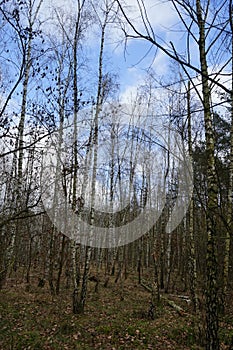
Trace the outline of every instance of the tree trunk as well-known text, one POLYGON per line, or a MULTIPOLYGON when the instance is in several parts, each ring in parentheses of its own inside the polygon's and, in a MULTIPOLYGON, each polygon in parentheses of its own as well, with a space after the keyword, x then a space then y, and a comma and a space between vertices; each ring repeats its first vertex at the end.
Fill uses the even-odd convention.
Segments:
POLYGON ((83 276, 82 280, 82 284, 81 288, 80 297, 77 304, 77 313, 81 314, 84 313, 85 303, 86 303, 87 291, 88 281, 90 266, 91 257, 92 249, 91 247, 86 247, 85 263, 84 268, 83 276))
POLYGON ((62 241, 61 246, 60 259, 58 273, 56 284, 56 294, 58 295, 60 291, 60 284, 61 278, 63 267, 64 260, 64 256, 66 241, 66 236, 64 235, 62 235, 62 241))
MULTIPOLYGON (((194 311, 196 312, 197 310, 198 302, 196 290, 197 282, 197 276, 196 255, 195 251, 194 228, 194 198, 192 194, 192 196, 189 208, 189 269, 190 289, 191 297, 194 311)), ((192 133, 191 112, 191 108, 190 104, 191 100, 190 91, 190 81, 188 82, 187 95, 187 102, 188 124, 188 141, 189 155, 191 159, 193 159, 192 144, 192 133)))
POLYGON ((207 226, 207 246, 206 265, 207 269, 206 294, 206 323, 207 321, 206 338, 207 341, 206 346, 206 350, 219 350, 219 338, 218 333, 219 327, 218 304, 217 273, 216 239, 217 235, 217 222, 216 217, 218 208, 217 193, 217 187, 214 152, 213 121, 211 110, 211 93, 208 81, 208 71, 206 55, 205 40, 205 23, 203 18, 200 0, 196 0, 196 8, 199 31, 199 51, 202 76, 202 87, 203 99, 204 115, 205 131, 207 163, 207 195, 208 195, 206 212, 207 226))
MULTIPOLYGON (((227 289, 228 285, 229 266, 230 254, 230 248, 233 231, 233 75, 232 75, 231 88, 231 94, 230 98, 231 102, 230 104, 231 112, 231 121, 230 144, 230 156, 229 175, 229 179, 228 202, 227 225, 227 227, 225 242, 224 268, 223 273, 223 306, 225 307, 227 289)), ((232 16, 233 12, 232 4, 232 0, 230 0, 229 7, 229 16, 231 31, 231 53, 233 56, 233 20, 232 16)), ((233 74, 233 58, 232 60, 232 74, 233 74)))

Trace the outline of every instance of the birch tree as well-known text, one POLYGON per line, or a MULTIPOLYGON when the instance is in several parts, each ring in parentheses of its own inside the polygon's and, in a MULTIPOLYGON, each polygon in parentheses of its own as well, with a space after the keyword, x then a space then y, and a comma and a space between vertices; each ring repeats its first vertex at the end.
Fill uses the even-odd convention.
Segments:
MULTIPOLYGON (((232 206, 233 200, 233 58, 231 62, 232 77, 231 81, 230 104, 231 125, 230 138, 230 151, 229 174, 229 179, 228 202, 227 224, 227 228, 225 246, 224 268, 223 275, 223 292, 224 294, 223 299, 223 303, 225 303, 225 298, 227 291, 229 272, 230 248, 232 238, 233 226, 233 204, 232 206)), ((233 13, 233 7, 232 0, 229 0, 229 12, 230 34, 230 50, 232 56, 233 54, 233 17, 232 19, 233 13)))
POLYGON ((98 65, 98 74, 97 91, 95 103, 94 115, 93 122, 93 126, 90 135, 90 154, 92 161, 91 176, 90 199, 90 223, 91 227, 89 235, 90 246, 85 247, 85 254, 84 269, 82 277, 80 289, 78 294, 78 289, 74 290, 73 309, 74 313, 83 313, 84 311, 87 295, 87 289, 88 281, 91 259, 92 251, 92 247, 94 220, 94 210, 96 194, 97 163, 98 161, 99 129, 99 117, 104 99, 106 96, 106 92, 104 82, 104 69, 103 65, 106 28, 109 23, 112 19, 112 8, 115 2, 104 1, 103 8, 100 8, 101 16, 96 12, 96 16, 101 31, 100 42, 98 65))
MULTIPOLYGON (((12 215, 18 217, 29 210, 28 205, 29 188, 25 189, 26 179, 24 169, 25 124, 26 124, 29 81, 32 63, 36 58, 38 53, 36 49, 36 44, 34 48, 32 44, 38 42, 38 38, 40 31, 40 25, 38 22, 38 16, 43 1, 41 0, 37 3, 31 1, 27 1, 20 4, 14 1, 10 3, 4 1, 1 5, 0 9, 5 26, 3 27, 6 31, 12 46, 9 50, 5 49, 5 53, 12 52, 10 59, 6 60, 9 69, 8 73, 11 77, 15 75, 16 79, 10 80, 10 87, 5 87, 3 94, 4 97, 1 112, 1 118, 7 115, 11 115, 9 123, 9 130, 12 130, 12 121, 15 117, 10 109, 14 109, 12 102, 13 97, 17 100, 21 110, 16 109, 15 115, 18 115, 19 119, 15 136, 15 142, 11 140, 10 146, 11 150, 4 155, 0 155, 3 157, 9 154, 13 154, 11 168, 7 185, 5 189, 5 212, 9 219, 12 215), (9 200, 14 203, 9 210, 9 200), (20 87, 22 89, 21 98, 18 91, 20 87)), ((11 243, 8 245, 14 247, 11 256, 14 260, 14 268, 17 268, 17 260, 19 253, 19 246, 21 231, 21 221, 18 220, 11 236, 11 243)))
MULTIPOLYGON (((219 216, 217 194, 218 196, 218 190, 215 167, 215 159, 214 154, 215 150, 213 126, 212 99, 212 92, 213 86, 220 88, 224 92, 231 93, 231 90, 219 78, 224 69, 230 63, 232 58, 226 55, 221 61, 215 62, 219 69, 211 74, 208 68, 208 59, 211 53, 217 52, 221 38, 229 22, 218 23, 219 16, 226 6, 226 1, 222 1, 217 4, 213 1, 203 2, 197 0, 193 3, 190 1, 179 1, 173 0, 172 3, 183 25, 187 35, 187 43, 194 42, 199 52, 199 63, 195 64, 184 56, 180 54, 178 50, 172 42, 167 46, 161 42, 154 31, 149 19, 149 12, 147 12, 144 2, 137 1, 138 8, 142 17, 143 30, 137 28, 137 25, 131 20, 126 8, 118 0, 118 5, 126 22, 124 29, 128 38, 138 38, 146 40, 169 57, 173 59, 180 64, 189 79, 194 73, 201 76, 202 94, 197 92, 201 99, 203 107, 207 161, 207 192, 208 194, 206 212, 207 249, 206 262, 207 269, 206 278, 206 320, 207 324, 206 335, 206 349, 211 350, 219 350, 218 323, 219 318, 218 310, 217 264, 216 239, 218 234, 217 229, 217 219, 219 216), (196 36, 194 28, 198 29, 196 36)), ((187 56, 192 55, 187 46, 187 56)))

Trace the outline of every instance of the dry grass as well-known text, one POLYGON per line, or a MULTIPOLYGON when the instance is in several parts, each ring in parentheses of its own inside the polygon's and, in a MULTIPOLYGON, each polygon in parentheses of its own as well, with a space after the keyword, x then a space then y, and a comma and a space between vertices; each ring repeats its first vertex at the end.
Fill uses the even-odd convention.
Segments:
MULTIPOLYGON (((144 349, 172 350, 201 349, 197 324, 198 323, 189 306, 182 304, 186 311, 183 316, 167 305, 161 305, 157 308, 155 321, 148 319, 147 315, 150 299, 150 294, 137 284, 136 278, 130 277, 122 284, 115 284, 111 278, 107 289, 100 283, 99 293, 94 293, 94 284, 89 281, 89 291, 85 315, 72 315, 71 292, 63 289, 58 297, 51 298, 47 285, 42 289, 32 285, 29 292, 25 291, 25 284, 9 284, 0 293, 0 350, 39 349, 58 350, 65 349, 99 349, 103 350, 144 349)), ((222 349, 228 349, 233 330, 233 318, 229 315, 221 324, 221 331, 222 349)))

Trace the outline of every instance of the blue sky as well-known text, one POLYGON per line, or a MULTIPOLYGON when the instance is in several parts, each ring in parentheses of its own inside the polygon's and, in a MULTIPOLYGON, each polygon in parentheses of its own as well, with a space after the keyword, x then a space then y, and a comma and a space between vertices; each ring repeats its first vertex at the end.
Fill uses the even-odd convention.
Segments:
MULTIPOLYGON (((108 24, 106 32, 106 38, 104 52, 105 72, 115 73, 119 76, 120 98, 123 102, 131 102, 136 95, 138 86, 145 83, 147 78, 146 69, 151 66, 156 77, 168 82, 173 73, 171 68, 175 66, 172 62, 165 54, 153 47, 145 40, 137 39, 128 40, 126 48, 122 31, 114 25, 108 24), (146 54, 150 48, 150 52, 146 54)), ((185 54, 186 40, 186 34, 181 30, 183 27, 179 18, 170 1, 154 0, 144 0, 151 25, 160 43, 166 44, 172 41, 179 53, 185 54)), ((92 23, 85 31, 86 35, 83 44, 83 48, 84 54, 87 54, 87 61, 84 56, 84 63, 86 63, 87 69, 83 74, 82 87, 93 91, 86 91, 89 99, 91 94, 96 95, 96 84, 98 77, 98 60, 100 40, 100 28, 92 23)), ((64 22, 68 32, 72 34, 68 26, 70 17, 75 15, 75 8, 76 0, 43 0, 42 6, 40 10, 40 18, 42 22, 42 29, 47 34, 53 37, 57 37, 59 43, 59 35, 57 27, 54 23, 56 18, 54 14, 55 9, 60 16, 65 18, 64 22)), ((144 28, 137 6, 137 0, 125 0, 127 5, 126 9, 135 26, 143 32, 144 28)), ((197 45, 191 42, 192 63, 198 64, 198 52, 197 45)), ((31 88, 34 89, 37 83, 36 78, 31 78, 31 88)), ((12 55, 13 60, 17 52, 12 51, 6 55, 12 55)), ((46 86, 46 81, 40 79, 40 82, 46 86)), ((102 0, 98 4, 103 3, 108 0, 102 0)), ((158 97, 163 100, 163 95, 158 97)), ((39 2, 39 0, 35 0, 35 4, 39 2)), ((95 10, 100 13, 99 8, 95 10)), ((49 60, 48 65, 52 65, 49 60)), ((32 91, 35 95, 37 91, 32 91)), ((15 95, 16 103, 17 105, 17 98, 15 95)), ((161 93, 159 89, 158 95, 161 93)))
MULTIPOLYGON (((107 68, 119 75, 119 79, 121 96, 124 99, 134 94, 137 85, 143 82, 145 75, 145 69, 152 64, 153 68, 158 75, 166 75, 168 69, 169 61, 165 55, 159 52, 155 55, 155 48, 152 48, 146 57, 142 59, 150 48, 150 44, 140 39, 134 40, 129 40, 125 49, 124 36, 120 29, 115 28, 109 23, 106 32, 105 59, 107 68)), ((178 34, 169 30, 179 22, 177 15, 168 2, 148 0, 145 3, 147 7, 151 23, 157 35, 165 40, 171 40, 176 42, 180 40, 178 34)), ((61 11, 68 15, 75 11, 75 0, 69 0, 64 2, 59 0, 45 0, 42 9, 48 18, 49 11, 44 9, 55 7, 57 11, 61 11)), ((97 28, 89 29, 88 41, 84 43, 88 45, 89 54, 97 64, 99 41, 100 36, 97 28)), ((141 30, 143 27, 139 13, 136 4, 136 0, 126 1, 132 19, 141 30)), ((180 41, 179 46, 182 46, 182 41, 180 41)), ((50 27, 47 21, 46 26, 50 27)))

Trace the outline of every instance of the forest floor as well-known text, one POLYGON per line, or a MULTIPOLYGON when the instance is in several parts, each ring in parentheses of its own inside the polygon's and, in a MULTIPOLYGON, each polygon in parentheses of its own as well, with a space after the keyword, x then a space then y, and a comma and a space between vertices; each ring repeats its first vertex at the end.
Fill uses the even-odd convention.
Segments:
MULTIPOLYGON (((166 294, 166 298, 173 301, 182 308, 185 312, 178 312, 164 301, 156 308, 154 320, 148 318, 148 311, 151 297, 150 293, 137 283, 137 277, 132 276, 115 284, 114 277, 110 277, 108 287, 104 288, 101 280, 98 293, 94 292, 95 283, 89 281, 89 289, 85 312, 83 315, 72 315, 72 294, 71 290, 62 289, 59 296, 51 297, 47 284, 42 288, 37 287, 36 283, 31 285, 29 291, 26 291, 26 283, 20 282, 15 283, 14 279, 9 280, 4 288, 0 293, 0 350, 38 349, 59 350, 85 349, 118 350, 130 349, 165 350, 205 349, 200 345, 204 334, 202 327, 203 315, 194 315, 190 305, 179 297, 183 293, 171 294, 166 294)), ((233 334, 233 309, 229 306, 227 313, 221 320, 220 329, 221 349, 231 349, 230 344, 233 334)))

